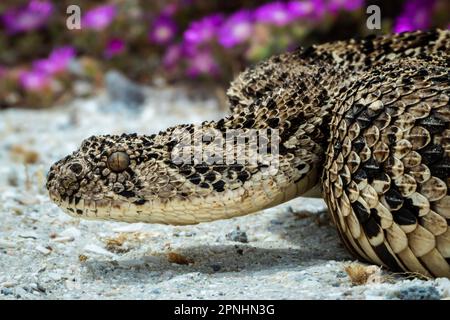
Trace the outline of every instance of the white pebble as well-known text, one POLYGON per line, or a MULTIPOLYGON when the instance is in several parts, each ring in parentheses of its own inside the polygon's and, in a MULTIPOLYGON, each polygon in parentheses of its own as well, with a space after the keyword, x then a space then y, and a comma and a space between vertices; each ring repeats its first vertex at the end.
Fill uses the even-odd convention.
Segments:
POLYGON ((37 247, 36 245, 36 250, 40 252, 45 255, 47 255, 51 253, 51 250, 40 245, 38 245, 37 247))
POLYGON ((87 252, 100 255, 111 257, 113 258, 117 256, 116 255, 99 246, 92 244, 88 244, 82 249, 86 252, 87 252))
POLYGON ((16 246, 17 245, 13 242, 6 240, 0 239, 0 248, 15 248, 16 246))
POLYGON ((15 281, 7 281, 2 283, 1 282, 0 287, 10 288, 13 287, 17 285, 17 282, 15 281))
POLYGON ((80 230, 74 227, 69 227, 71 228, 66 229, 58 235, 61 237, 72 237, 74 239, 78 238, 81 234, 80 230))
POLYGON ((51 239, 55 242, 59 242, 61 243, 74 241, 74 238, 71 236, 67 236, 63 237, 57 237, 53 239, 51 239))

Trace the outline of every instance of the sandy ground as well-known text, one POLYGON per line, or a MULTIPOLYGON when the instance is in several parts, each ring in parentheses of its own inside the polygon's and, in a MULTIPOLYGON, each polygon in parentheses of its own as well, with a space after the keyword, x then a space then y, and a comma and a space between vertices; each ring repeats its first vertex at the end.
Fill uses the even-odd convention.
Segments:
POLYGON ((178 123, 200 122, 206 119, 218 119, 221 115, 214 101, 195 101, 175 91, 151 91, 149 100, 140 108, 127 109, 119 103, 112 103, 104 96, 94 99, 74 102, 68 106, 47 110, 8 110, 0 112, 0 299, 450 299, 450 281, 446 279, 424 280, 410 279, 362 264, 362 271, 372 274, 367 282, 357 286, 345 270, 350 264, 356 271, 355 263, 341 245, 336 232, 324 211, 324 204, 321 200, 300 198, 280 206, 244 217, 182 227, 77 220, 66 215, 48 199, 44 185, 46 172, 52 163, 77 148, 82 139, 94 134, 127 132, 152 133, 178 123))

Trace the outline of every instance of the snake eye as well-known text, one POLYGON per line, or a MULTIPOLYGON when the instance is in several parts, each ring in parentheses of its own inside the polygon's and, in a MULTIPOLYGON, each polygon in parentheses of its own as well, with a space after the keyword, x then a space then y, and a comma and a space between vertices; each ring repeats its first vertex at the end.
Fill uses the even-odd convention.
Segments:
POLYGON ((70 170, 77 175, 79 175, 82 171, 82 165, 80 163, 74 162, 76 163, 71 164, 69 167, 70 170))
POLYGON ((107 160, 107 164, 110 170, 114 172, 121 172, 128 168, 128 167, 130 163, 130 159, 128 155, 124 152, 118 151, 120 152, 115 152, 110 155, 107 160))

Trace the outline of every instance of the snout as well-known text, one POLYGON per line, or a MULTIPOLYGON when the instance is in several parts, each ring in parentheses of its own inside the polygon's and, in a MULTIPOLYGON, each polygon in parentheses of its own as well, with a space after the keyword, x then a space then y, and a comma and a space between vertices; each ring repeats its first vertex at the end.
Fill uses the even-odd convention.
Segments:
POLYGON ((85 169, 83 164, 80 160, 71 158, 72 157, 67 157, 52 165, 47 175, 47 179, 46 186, 50 197, 52 201, 58 203, 66 197, 72 195, 78 190, 79 186, 79 181, 84 173, 85 169))

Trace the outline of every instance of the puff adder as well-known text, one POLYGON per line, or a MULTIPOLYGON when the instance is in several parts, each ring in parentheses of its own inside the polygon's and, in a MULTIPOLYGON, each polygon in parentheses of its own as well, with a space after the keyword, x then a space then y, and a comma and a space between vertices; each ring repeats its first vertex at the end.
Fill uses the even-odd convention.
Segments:
POLYGON ((243 215, 276 205, 301 195, 322 194, 344 244, 358 258, 396 270, 417 272, 429 276, 450 276, 450 87, 449 60, 450 32, 446 29, 381 36, 322 44, 273 57, 246 70, 235 79, 228 91, 231 114, 218 121, 206 121, 199 125, 179 125, 150 136, 131 134, 94 136, 85 140, 77 151, 54 164, 49 171, 47 185, 51 199, 69 214, 77 217, 135 222, 175 224, 192 224, 243 215), (264 155, 254 154, 252 163, 215 163, 201 158, 189 163, 173 161, 172 154, 182 148, 183 135, 196 139, 199 132, 214 131, 212 139, 199 142, 205 154, 212 157, 221 148, 227 148, 234 154, 239 153, 235 145, 227 145, 226 131, 234 129, 244 135, 252 130, 266 130, 271 133, 277 132, 278 142, 274 147, 279 159, 277 170, 266 170, 271 159, 264 155))

